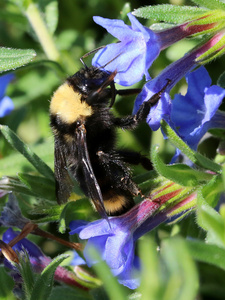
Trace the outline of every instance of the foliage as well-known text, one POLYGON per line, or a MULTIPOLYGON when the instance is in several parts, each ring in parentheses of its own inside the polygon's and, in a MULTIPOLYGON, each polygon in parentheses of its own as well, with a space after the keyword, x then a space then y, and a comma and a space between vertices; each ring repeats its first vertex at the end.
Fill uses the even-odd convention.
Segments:
MULTIPOLYGON (((108 299, 146 299, 159 300, 224 299, 225 268, 224 257, 225 253, 224 154, 224 105, 222 101, 224 90, 224 60, 220 57, 224 52, 225 3, 221 0, 194 0, 191 4, 183 0, 180 6, 155 0, 147 7, 145 1, 134 1, 130 4, 123 1, 97 1, 17 0, 8 0, 0 4, 1 33, 0 64, 1 75, 15 74, 6 91, 1 76, 0 114, 2 98, 9 97, 14 106, 0 118, 0 205, 2 213, 0 220, 0 230, 2 235, 12 223, 9 217, 10 203, 6 209, 9 191, 14 193, 23 217, 38 226, 19 235, 26 253, 17 252, 21 264, 6 264, 6 259, 1 258, 0 275, 0 299, 7 299, 108 299), (118 146, 135 150, 151 158, 154 170, 147 172, 140 166, 134 166, 133 175, 143 193, 152 199, 155 211, 147 216, 134 215, 143 219, 134 221, 132 212, 111 221, 112 229, 127 236, 119 241, 109 232, 108 220, 98 221, 98 216, 75 181, 73 191, 75 201, 58 206, 55 195, 53 136, 49 124, 49 101, 55 89, 69 76, 83 67, 79 60, 84 54, 100 46, 115 42, 115 38, 108 34, 92 20, 92 16, 102 16, 96 19, 110 32, 113 23, 109 25, 103 18, 120 19, 119 27, 126 26, 126 34, 135 30, 135 55, 140 54, 137 45, 141 40, 141 55, 148 54, 150 43, 146 36, 149 28, 158 30, 151 34, 157 49, 155 57, 148 57, 148 63, 144 64, 145 59, 139 57, 138 62, 143 74, 138 73, 138 80, 131 74, 127 77, 135 82, 135 88, 143 88, 134 105, 135 96, 122 97, 118 96, 112 110, 115 115, 129 115, 146 95, 151 96, 163 89, 161 115, 157 111, 158 107, 153 112, 160 130, 150 131, 148 124, 142 124, 132 132, 118 129, 118 146), (180 97, 186 98, 181 106, 180 119, 186 120, 188 103, 195 92, 189 85, 187 94, 183 96, 187 87, 183 77, 200 64, 206 64, 210 83, 201 86, 199 94, 209 95, 209 89, 215 97, 219 97, 216 110, 205 122, 204 132, 192 148, 190 136, 196 132, 190 130, 188 138, 170 116, 170 105, 180 97), (120 284, 121 266, 109 269, 112 255, 115 264, 122 260, 126 262, 125 273, 137 261, 134 252, 125 257, 128 250, 134 251, 135 246, 140 260, 136 274, 140 280, 140 286, 132 290, 120 284), (83 239, 97 240, 100 252, 90 246, 90 255, 93 262, 84 267, 68 261, 68 247, 75 247, 80 255, 88 261, 85 250, 78 243, 83 239), (42 249, 40 253, 42 269, 35 269, 29 255, 29 251, 22 242, 27 237, 42 249), (70 228, 80 235, 68 235, 69 226, 78 220, 85 220, 79 228, 70 228), (121 250, 115 259, 110 249, 105 246, 109 241, 121 250), (134 29, 127 28, 128 18, 126 14, 133 10, 132 18, 128 15, 134 29), (172 34, 176 28, 182 31, 182 36, 177 33, 175 39, 172 34), (100 259, 101 251, 105 254, 108 265, 100 259), (139 17, 138 21, 146 26, 140 28, 134 16, 139 17), (158 32, 163 29, 169 38, 158 32), (62 239, 68 241, 68 245, 62 244, 62 239), (126 239, 131 246, 124 245, 126 239), (131 257, 134 261, 125 261, 131 257), (151 78, 155 78, 145 84, 151 78)), ((126 49, 131 40, 121 30, 120 35, 123 46, 114 48, 126 49)), ((90 56, 84 58, 86 66, 97 62, 90 56)), ((13 245, 1 239, 8 245, 1 244, 2 253, 13 245)), ((121 63, 114 59, 113 68, 119 70, 121 63)), ((138 208, 142 208, 144 201, 137 197, 138 208)), ((193 111, 201 115, 201 104, 193 111)), ((187 75, 187 82, 198 82, 187 75)), ((147 122, 152 126, 152 119, 147 122)))

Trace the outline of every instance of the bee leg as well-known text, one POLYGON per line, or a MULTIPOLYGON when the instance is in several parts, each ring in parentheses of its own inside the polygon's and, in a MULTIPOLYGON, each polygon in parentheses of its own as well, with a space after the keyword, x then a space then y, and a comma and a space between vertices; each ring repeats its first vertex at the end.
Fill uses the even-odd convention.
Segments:
POLYGON ((151 161, 145 156, 140 154, 139 152, 130 151, 118 150, 118 152, 120 156, 123 160, 125 162, 130 164, 135 165, 141 164, 146 170, 151 170, 153 169, 151 161))
POLYGON ((106 153, 102 151, 98 151, 97 154, 99 158, 99 163, 103 166, 107 173, 107 174, 111 179, 112 184, 114 185, 116 184, 115 188, 123 190, 128 192, 132 195, 137 195, 141 192, 140 191, 137 186, 132 180, 130 170, 123 161, 117 152, 111 153, 106 153), (120 178, 120 180, 117 179, 120 178))
POLYGON ((132 129, 136 128, 139 123, 147 118, 148 115, 152 106, 153 106, 158 102, 161 97, 163 92, 165 92, 166 89, 171 82, 171 80, 168 80, 167 84, 157 93, 152 96, 148 101, 143 102, 139 109, 135 115, 130 115, 126 117, 120 118, 115 118, 114 121, 114 125, 120 127, 124 129, 132 129))

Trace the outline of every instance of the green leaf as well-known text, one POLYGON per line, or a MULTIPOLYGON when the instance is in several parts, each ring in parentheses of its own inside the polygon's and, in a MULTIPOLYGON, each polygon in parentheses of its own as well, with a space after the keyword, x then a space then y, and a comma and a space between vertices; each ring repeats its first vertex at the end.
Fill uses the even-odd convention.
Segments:
POLYGON ((170 142, 176 147, 182 151, 193 163, 206 169, 206 170, 210 170, 217 173, 221 173, 222 171, 221 166, 215 163, 206 157, 197 152, 196 152, 189 147, 173 130, 164 120, 161 123, 161 125, 162 129, 169 138, 170 142))
POLYGON ((49 296, 48 300, 60 300, 64 299, 71 300, 91 300, 93 299, 88 292, 80 291, 82 290, 76 289, 76 290, 67 286, 60 286, 53 288, 50 297, 49 296))
POLYGON ((183 186, 197 186, 207 182, 214 176, 211 174, 195 170, 186 165, 183 164, 165 165, 159 157, 158 151, 158 147, 154 146, 151 152, 151 159, 155 169, 161 175, 183 186))
POLYGON ((190 6, 180 6, 174 5, 164 4, 162 5, 147 6, 136 9, 132 12, 135 16, 144 18, 149 19, 153 19, 157 21, 162 21, 170 23, 181 23, 189 19, 193 19, 208 11, 206 9, 190 6))
POLYGON ((215 207, 217 204, 219 200, 219 198, 222 192, 224 192, 224 188, 222 179, 221 175, 216 175, 218 176, 214 176, 206 185, 202 186, 202 193, 203 197, 208 204, 213 207, 215 207))
POLYGON ((4 178, 0 180, 0 189, 8 191, 11 191, 15 193, 23 194, 36 197, 37 195, 29 189, 22 183, 20 182, 18 178, 10 177, 4 177, 4 178))
POLYGON ((58 1, 54 0, 39 0, 39 3, 41 11, 43 11, 45 17, 45 21, 48 28, 52 35, 55 31, 58 23, 58 1))
MULTIPOLYGON (((0 159, 0 177, 7 175, 8 176, 15 176, 17 172, 21 172, 26 170, 26 172, 33 171, 33 169, 31 165, 27 159, 19 153, 18 152, 14 152, 7 156, 0 159)), ((33 146, 32 147, 32 151, 38 153, 38 156, 52 167, 53 167, 54 157, 52 143, 51 141, 49 141, 33 146)))
POLYGON ((12 291, 14 285, 14 281, 13 280, 6 272, 4 267, 2 266, 0 266, 0 280, 1 284, 0 291, 0 299, 3 300, 7 300, 14 299, 12 291))
POLYGON ((113 276, 109 268, 105 262, 101 260, 101 258, 97 251, 94 247, 90 248, 89 247, 89 251, 88 255, 95 261, 99 262, 93 266, 93 267, 96 272, 98 276, 102 281, 104 285, 104 287, 108 295, 110 300, 123 300, 127 298, 127 294, 126 290, 123 286, 119 284, 115 276, 113 276))
POLYGON ((40 276, 36 281, 33 288, 31 295, 30 300, 41 300, 45 299, 47 300, 49 296, 50 296, 54 281, 54 274, 56 269, 62 261, 68 257, 68 255, 62 254, 53 259, 49 265, 43 270, 40 276))
POLYGON ((211 10, 220 9, 225 10, 225 3, 221 2, 223 1, 217 0, 192 0, 192 2, 202 7, 203 7, 207 8, 211 10))
POLYGON ((30 299, 35 280, 35 276, 29 257, 28 253, 26 251, 24 252, 20 252, 23 254, 19 255, 19 261, 20 263, 18 268, 21 276, 23 280, 23 288, 27 300, 30 299))
POLYGON ((0 59, 1 63, 0 68, 0 72, 8 71, 9 70, 13 70, 17 68, 25 65, 34 59, 35 55, 36 57, 36 53, 34 50, 30 49, 16 49, 6 48, 2 47, 1 49, 0 47, 0 59))
POLYGON ((50 167, 43 162, 26 144, 24 144, 10 128, 6 126, 0 125, 0 129, 2 133, 10 145, 24 156, 36 169, 39 173, 50 179, 54 180, 54 174, 50 167))
POLYGON ((221 73, 218 79, 217 84, 218 85, 223 88, 225 88, 225 73, 224 71, 222 74, 221 73))
POLYGON ((225 253, 225 249, 222 248, 216 245, 208 244, 205 243, 201 241, 195 240, 187 240, 186 243, 193 258, 201 262, 211 264, 215 266, 224 270, 225 270, 225 259, 224 261, 225 253))
POLYGON ((64 233, 66 229, 70 222, 70 221, 80 219, 84 220, 88 220, 91 214, 93 214, 93 209, 90 204, 87 198, 83 199, 80 199, 76 201, 70 201, 66 203, 64 207, 60 216, 59 223, 59 231, 60 233, 64 233))
POLYGON ((207 204, 202 195, 201 191, 199 191, 198 196, 197 223, 205 230, 207 231, 207 241, 210 243, 216 244, 217 246, 225 248, 225 223, 223 219, 219 213, 217 211, 207 204))
POLYGON ((146 236, 140 242, 139 248, 140 258, 142 262, 142 266, 143 266, 141 273, 141 282, 140 286, 138 290, 142 296, 141 299, 143 300, 156 299, 160 299, 159 294, 162 283, 160 279, 160 265, 159 258, 156 248, 157 250, 157 246, 153 241, 153 240, 146 236), (148 279, 150 278, 151 280, 148 279))
POLYGON ((174 299, 181 300, 185 300, 187 299, 192 300, 196 299, 198 288, 198 276, 196 267, 184 240, 180 238, 169 238, 171 239, 164 240, 162 244, 161 251, 162 257, 166 266, 168 271, 167 275, 168 281, 164 297, 163 299, 168 300, 174 299))
POLYGON ((18 173, 18 176, 21 182, 27 186, 29 190, 36 194, 38 198, 39 197, 45 199, 52 200, 56 200, 55 193, 55 182, 52 180, 51 179, 38 176, 35 176, 24 173, 18 173))

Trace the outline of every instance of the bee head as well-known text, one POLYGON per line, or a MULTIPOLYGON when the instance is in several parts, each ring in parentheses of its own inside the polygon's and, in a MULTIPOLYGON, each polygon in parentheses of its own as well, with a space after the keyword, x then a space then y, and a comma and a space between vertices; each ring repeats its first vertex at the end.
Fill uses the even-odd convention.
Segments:
POLYGON ((110 108, 114 102, 115 98, 115 93, 114 78, 117 72, 108 72, 96 67, 87 67, 83 68, 72 76, 67 79, 68 84, 73 88, 75 92, 78 92, 81 96, 81 102, 85 101, 88 105, 93 106, 104 105, 108 104, 109 100, 111 99, 110 108))

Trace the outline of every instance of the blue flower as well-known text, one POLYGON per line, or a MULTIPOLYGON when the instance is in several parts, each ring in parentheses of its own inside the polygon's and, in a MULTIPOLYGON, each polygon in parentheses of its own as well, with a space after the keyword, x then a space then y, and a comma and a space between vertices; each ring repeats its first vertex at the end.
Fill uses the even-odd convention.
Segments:
POLYGON ((120 42, 108 45, 96 53, 92 61, 93 66, 102 67, 105 69, 112 72, 116 70, 118 72, 114 81, 121 85, 126 86, 134 84, 142 79, 144 74, 148 81, 150 78, 148 70, 152 63, 160 53, 160 40, 156 33, 145 27, 129 12, 128 16, 131 22, 131 26, 126 25, 122 20, 112 20, 99 17, 94 17, 94 21, 98 24, 107 29, 108 32, 117 38, 120 42))
POLYGON ((108 223, 105 219, 95 221, 95 222, 83 224, 82 221, 71 221, 70 226, 71 230, 70 234, 79 233, 80 239, 89 239, 83 253, 89 267, 96 263, 91 256, 91 249, 94 245, 101 254, 102 259, 105 260, 111 269, 113 275, 118 276, 118 281, 122 284, 132 289, 138 288, 139 282, 139 277, 137 274, 139 267, 138 258, 134 254, 134 248, 135 246, 131 229, 131 225, 129 221, 126 225, 123 218, 110 218, 111 229, 108 223))
POLYGON ((196 150, 200 140, 207 131, 212 128, 225 128, 225 117, 223 112, 217 111, 225 95, 225 89, 215 85, 210 86, 211 84, 211 79, 206 69, 203 66, 192 72, 185 77, 188 84, 188 89, 185 96, 177 94, 175 96, 171 106, 170 121, 168 122, 175 130, 182 139, 192 148, 196 150))
MULTIPOLYGON (((26 251, 29 256, 30 262, 35 272, 39 273, 50 264, 52 260, 48 257, 44 255, 38 246, 26 238, 24 238, 19 241, 12 247, 14 251, 22 252, 26 251)), ((77 276, 72 272, 61 266, 57 266, 54 276, 54 279, 60 282, 70 285, 78 287, 82 289, 86 290, 89 289, 82 285, 81 280, 77 278, 77 276)), ((17 237, 20 232, 14 230, 10 228, 3 234, 2 240, 7 244, 16 237, 17 237)), ((21 282, 21 278, 17 268, 6 259, 4 259, 5 266, 12 270, 11 274, 16 282, 21 282)), ((85 262, 79 258, 79 265, 85 262)), ((73 259, 73 266, 75 266, 75 262, 73 259)), ((78 262, 76 259, 76 263, 78 262)), ((74 254, 73 257, 74 260, 74 254)))
POLYGON ((0 117, 3 117, 7 115, 14 109, 14 105, 11 99, 7 96, 5 96, 5 91, 10 81, 14 79, 14 75, 12 74, 7 74, 0 77, 0 117))
MULTIPOLYGON (((30 259, 30 261, 35 270, 38 272, 42 271, 43 267, 43 262, 45 258, 44 254, 42 252, 39 247, 32 242, 25 238, 23 238, 12 247, 14 251, 18 251, 19 252, 24 251, 24 249, 28 252, 30 259)), ((2 240, 7 244, 19 234, 21 232, 15 231, 11 228, 9 228, 3 235, 2 240)), ((5 265, 11 269, 15 269, 14 268, 11 264, 11 263, 6 260, 4 261, 5 265)))
MULTIPOLYGON (((8 197, 8 201, 3 208, 0 217, 0 225, 6 227, 14 227, 14 226, 19 228, 22 229, 30 220, 26 218, 22 215, 22 213, 18 204, 18 202, 14 194, 12 193, 10 193, 8 197)), ((6 180, 4 179, 0 180, 2 181, 6 180)))
MULTIPOLYGON (((139 274, 140 268, 140 263, 139 259, 135 254, 135 243, 142 235, 156 227, 170 217, 166 210, 155 215, 155 213, 163 203, 176 196, 181 191, 180 187, 169 194, 164 197, 159 188, 155 194, 155 202, 148 199, 143 201, 134 207, 124 215, 117 217, 113 217, 109 218, 110 226, 107 220, 104 219, 95 221, 91 223, 79 220, 73 221, 70 223, 71 235, 78 234, 81 239, 88 239, 88 240, 83 253, 88 265, 91 266, 97 262, 92 259, 91 252, 91 248, 94 246, 101 255, 101 257, 109 266, 114 276, 117 276, 119 282, 133 290, 138 287, 140 282, 139 274), (159 198, 157 198, 157 193, 161 194, 159 198)), ((163 186, 164 191, 167 189, 163 186)), ((167 186, 171 188, 171 184, 167 186)))
MULTIPOLYGON (((165 68, 157 77, 150 81, 145 84, 141 92, 137 97, 135 103, 133 113, 137 112, 140 106, 144 101, 148 101, 153 95, 157 93, 161 90, 167 85, 166 89, 164 93, 162 93, 161 99, 151 109, 149 114, 147 118, 147 122, 152 130, 156 130, 160 128, 160 122, 163 118, 164 120, 170 119, 171 110, 171 106, 172 102, 169 94, 172 87, 180 80, 189 72, 194 68, 197 67, 197 58, 203 54, 212 47, 214 43, 218 42, 217 37, 213 37, 213 38, 203 45, 186 54, 180 59, 174 62, 165 68), (167 86, 168 81, 169 80, 170 82, 167 86)), ((182 112, 182 119, 183 117, 183 110, 182 112)))

